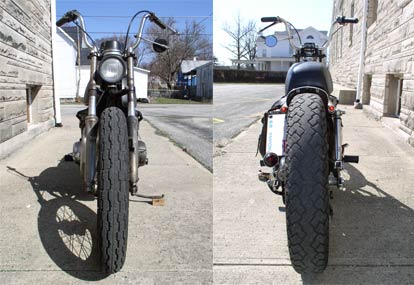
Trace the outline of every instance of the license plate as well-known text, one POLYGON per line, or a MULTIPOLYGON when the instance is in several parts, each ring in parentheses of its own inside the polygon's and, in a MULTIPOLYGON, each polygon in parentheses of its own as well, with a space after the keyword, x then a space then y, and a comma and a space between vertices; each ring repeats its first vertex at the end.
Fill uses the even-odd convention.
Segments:
POLYGON ((271 152, 275 153, 279 156, 283 155, 284 151, 283 152, 283 147, 285 136, 285 127, 286 122, 285 118, 285 114, 268 114, 267 126, 266 149, 266 153, 271 152))

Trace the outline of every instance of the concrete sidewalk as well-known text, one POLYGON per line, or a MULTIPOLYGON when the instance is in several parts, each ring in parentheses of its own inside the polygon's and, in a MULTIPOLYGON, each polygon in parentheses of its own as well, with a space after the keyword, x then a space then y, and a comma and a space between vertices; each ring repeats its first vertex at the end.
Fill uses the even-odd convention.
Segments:
POLYGON ((367 118, 363 112, 348 106, 340 106, 348 112, 344 117, 344 141, 349 143, 346 154, 360 154, 360 163, 346 166, 348 172, 344 191, 335 190, 333 203, 334 215, 330 225, 330 248, 329 265, 324 273, 310 278, 299 275, 291 268, 287 245, 285 215, 281 197, 270 192, 265 184, 258 181, 259 157, 255 157, 257 141, 261 126, 260 122, 253 125, 245 132, 236 137, 232 143, 223 149, 224 154, 214 158, 214 227, 213 232, 214 270, 214 284, 221 284, 369 284, 405 284, 414 282, 414 189, 413 185, 414 169, 414 149, 405 143, 400 137, 377 121, 367 118))
POLYGON ((192 284, 212 282, 212 174, 196 161, 164 137, 156 135, 154 130, 146 123, 141 124, 141 135, 148 147, 149 165, 140 169, 139 191, 143 194, 166 194, 166 205, 162 207, 152 206, 144 200, 135 197, 130 199, 129 237, 126 263, 121 272, 106 278, 98 271, 97 260, 96 219, 96 202, 93 196, 82 193, 78 166, 74 163, 62 161, 63 156, 71 151, 73 142, 79 138, 78 124, 74 118, 64 122, 64 128, 55 128, 33 140, 30 144, 4 160, 0 161, 1 204, 0 249, 0 284, 84 284, 91 280, 98 284, 169 284, 175 282, 182 282, 192 284))

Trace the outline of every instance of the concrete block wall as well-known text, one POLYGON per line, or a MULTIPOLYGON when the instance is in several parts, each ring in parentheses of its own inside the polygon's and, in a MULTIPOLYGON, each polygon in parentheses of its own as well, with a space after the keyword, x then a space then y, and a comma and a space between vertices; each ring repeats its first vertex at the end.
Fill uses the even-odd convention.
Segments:
MULTIPOLYGON (((412 141, 414 146, 414 0, 369 0, 369 14, 368 23, 372 23, 367 30, 367 46, 364 57, 365 63, 364 75, 370 75, 372 79, 371 83, 369 104, 363 107, 379 119, 386 114, 388 99, 389 76, 395 76, 403 80, 400 117, 401 129, 413 137, 412 141), (377 7, 375 20, 373 8, 377 7)), ((335 38, 335 42, 331 44, 330 67, 334 82, 347 87, 356 89, 360 51, 361 35, 362 21, 360 21, 354 30, 354 42, 352 48, 348 47, 344 40, 341 47, 340 38, 335 38), (335 56, 341 52, 342 47, 342 57, 335 56)), ((334 0, 334 15, 341 14, 349 15, 348 12, 353 2, 355 6, 355 16, 362 20, 363 9, 363 1, 349 0, 334 0)), ((348 38, 348 28, 344 27, 344 38, 348 38)), ((369 96, 365 89, 362 96, 369 96)))
POLYGON ((36 124, 41 124, 53 120, 53 91, 52 58, 51 19, 51 9, 50 0, 0 0, 0 119, 0 144, 24 132, 36 124), (28 111, 26 89, 33 86, 33 100, 31 108, 32 112, 32 124, 28 124, 28 111))

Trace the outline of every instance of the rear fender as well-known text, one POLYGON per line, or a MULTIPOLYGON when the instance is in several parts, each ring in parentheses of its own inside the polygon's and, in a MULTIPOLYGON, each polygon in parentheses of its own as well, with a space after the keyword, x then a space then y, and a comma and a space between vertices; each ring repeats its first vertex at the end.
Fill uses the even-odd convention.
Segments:
POLYGON ((309 93, 311 93, 319 95, 322 99, 326 108, 327 108, 329 100, 329 94, 324 90, 320 88, 312 86, 304 86, 297 88, 293 89, 288 93, 286 102, 288 106, 289 106, 292 99, 296 96, 300 96, 300 94, 309 93))

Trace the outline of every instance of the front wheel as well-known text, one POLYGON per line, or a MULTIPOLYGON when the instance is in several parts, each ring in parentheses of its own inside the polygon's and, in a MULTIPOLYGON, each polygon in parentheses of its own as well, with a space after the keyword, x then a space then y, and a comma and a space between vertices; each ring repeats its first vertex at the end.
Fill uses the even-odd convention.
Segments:
POLYGON ((292 264, 297 273, 320 273, 327 267, 329 247, 329 211, 328 178, 328 156, 327 125, 325 108, 321 96, 314 94, 300 94, 293 98, 290 104, 287 119, 287 161, 286 210, 288 245, 292 264))
POLYGON ((118 108, 111 107, 104 110, 100 116, 99 133, 98 181, 98 240, 100 245, 101 255, 101 264, 105 272, 110 274, 119 271, 122 267, 125 261, 127 244, 128 226, 129 184, 129 158, 127 124, 124 113, 118 108))

